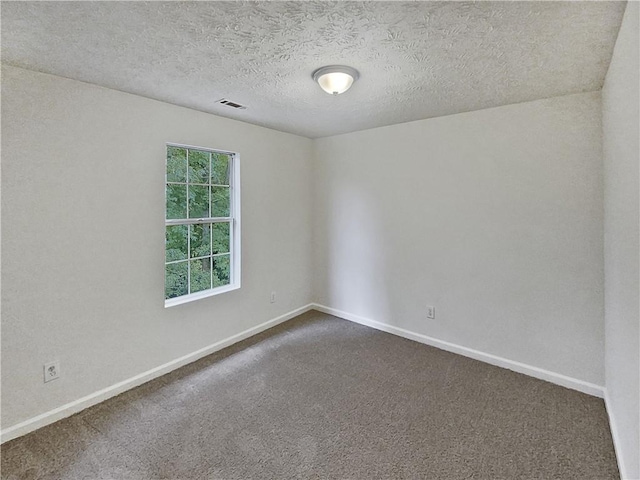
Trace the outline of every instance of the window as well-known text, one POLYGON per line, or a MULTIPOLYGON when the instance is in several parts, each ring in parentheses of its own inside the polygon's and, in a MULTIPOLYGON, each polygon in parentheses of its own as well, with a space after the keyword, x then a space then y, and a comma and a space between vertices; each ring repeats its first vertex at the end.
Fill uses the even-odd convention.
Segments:
POLYGON ((240 249, 239 160, 237 154, 197 147, 168 144, 166 156, 165 274, 165 306, 170 306, 232 290, 240 287, 240 249))

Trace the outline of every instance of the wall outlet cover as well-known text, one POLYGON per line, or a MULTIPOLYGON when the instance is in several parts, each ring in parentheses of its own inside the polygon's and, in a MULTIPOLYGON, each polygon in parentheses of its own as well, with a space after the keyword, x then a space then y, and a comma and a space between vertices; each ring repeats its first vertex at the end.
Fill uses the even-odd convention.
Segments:
POLYGON ((54 361, 56 362, 51 362, 44 365, 44 382, 46 383, 53 380, 60 378, 60 365, 58 361, 54 361))

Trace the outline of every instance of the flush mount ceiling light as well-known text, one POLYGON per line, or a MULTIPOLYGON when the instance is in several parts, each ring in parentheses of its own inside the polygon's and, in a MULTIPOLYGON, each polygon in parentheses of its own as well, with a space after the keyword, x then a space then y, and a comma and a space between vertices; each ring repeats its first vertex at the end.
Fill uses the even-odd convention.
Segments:
POLYGON ((324 91, 330 94, 337 95, 345 92, 350 88, 354 81, 358 79, 359 75, 358 71, 351 67, 338 65, 321 67, 312 74, 312 78, 317 82, 324 91))

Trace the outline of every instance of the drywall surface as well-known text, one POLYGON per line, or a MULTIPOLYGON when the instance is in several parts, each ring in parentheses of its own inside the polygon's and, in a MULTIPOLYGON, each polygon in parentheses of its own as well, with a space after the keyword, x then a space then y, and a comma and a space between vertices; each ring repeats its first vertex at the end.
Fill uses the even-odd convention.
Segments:
POLYGON ((2 425, 3 429, 202 348, 311 302, 311 140, 67 79, 4 66, 2 70, 2 287, 2 425), (164 309, 164 209, 165 141, 239 152, 241 160, 242 210, 242 289, 171 308, 164 309), (43 384, 43 363, 59 359, 62 378, 43 384), (277 303, 270 304, 270 291, 277 291, 277 303))
POLYGON ((640 442, 639 438, 640 384, 639 352, 640 346, 639 253, 640 249, 639 170, 640 159, 639 80, 639 3, 628 2, 625 14, 602 93, 605 203, 605 323, 606 353, 605 358, 607 401, 621 473, 627 478, 634 479, 640 478, 640 442))
POLYGON ((604 383, 603 266, 603 218, 601 112, 599 91, 555 98, 391 126, 316 140, 314 172, 315 203, 316 301, 328 307, 598 385, 604 383), (427 319, 427 305, 436 307, 436 319, 427 319))

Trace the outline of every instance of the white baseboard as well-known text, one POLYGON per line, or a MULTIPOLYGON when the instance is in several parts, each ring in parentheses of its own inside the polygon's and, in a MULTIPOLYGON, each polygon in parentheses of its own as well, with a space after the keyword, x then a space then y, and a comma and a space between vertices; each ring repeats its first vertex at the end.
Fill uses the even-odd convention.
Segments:
POLYGON ((610 427, 618 467, 621 479, 632 479, 626 472, 625 464, 622 460, 622 453, 618 427, 614 416, 610 398, 607 390, 605 388, 604 395, 604 399, 610 427))
POLYGON ((313 304, 312 308, 316 310, 383 331, 425 344, 447 351, 527 375, 600 398, 604 398, 604 387, 540 368, 479 351, 400 328, 319 304, 313 304))
MULTIPOLYGON (((524 374, 601 398, 605 398, 605 392, 603 387, 542 369, 430 337, 322 305, 312 303, 299 308, 196 351, 69 403, 7 428, 0 431, 0 444, 60 420, 181 367, 275 326, 308 311, 313 309, 380 330, 451 352, 524 374)), ((615 446, 617 435, 617 430, 609 409, 607 407, 615 446)), ((620 474, 625 478, 622 466, 619 461, 620 474)), ((619 453, 618 447, 615 453, 619 453)))
POLYGON ((0 444, 60 420, 142 384, 161 376, 181 367, 275 326, 312 309, 313 305, 309 304, 299 308, 232 336, 152 369, 96 392, 7 428, 0 431, 0 444))

